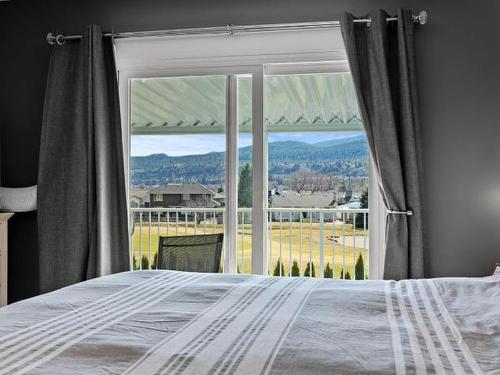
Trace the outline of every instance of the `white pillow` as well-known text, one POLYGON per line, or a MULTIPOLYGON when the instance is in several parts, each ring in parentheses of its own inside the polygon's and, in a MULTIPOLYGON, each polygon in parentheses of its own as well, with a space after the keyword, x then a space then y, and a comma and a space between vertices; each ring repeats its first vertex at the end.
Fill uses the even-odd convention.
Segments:
POLYGON ((0 211, 13 212, 24 212, 33 211, 37 209, 37 185, 32 186, 24 188, 10 188, 0 187, 0 211))

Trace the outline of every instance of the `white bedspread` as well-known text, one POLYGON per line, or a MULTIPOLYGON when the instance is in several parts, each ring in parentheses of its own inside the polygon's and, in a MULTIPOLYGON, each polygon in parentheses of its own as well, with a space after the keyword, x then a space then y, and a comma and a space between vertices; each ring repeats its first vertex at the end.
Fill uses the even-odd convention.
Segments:
POLYGON ((56 375, 79 374, 91 375, 106 374, 352 374, 500 374, 500 278, 441 279, 394 282, 374 281, 337 281, 306 278, 274 278, 248 275, 202 274, 165 271, 139 271, 114 275, 82 283, 0 309, 0 374, 47 374, 56 375))

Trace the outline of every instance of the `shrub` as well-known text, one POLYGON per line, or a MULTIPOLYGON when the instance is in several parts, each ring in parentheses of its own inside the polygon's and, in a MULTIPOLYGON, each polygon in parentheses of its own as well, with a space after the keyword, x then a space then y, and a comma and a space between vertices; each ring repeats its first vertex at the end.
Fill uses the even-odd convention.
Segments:
POLYGON ((314 263, 307 262, 306 269, 304 273, 304 276, 307 277, 311 276, 313 277, 317 276, 315 274, 315 270, 314 263), (312 269, 312 273, 311 271, 312 269))
POLYGON ((154 256, 152 265, 151 266, 152 269, 157 269, 158 259, 158 254, 157 252, 154 256))
POLYGON ((344 270, 343 268, 340 275, 340 279, 343 279, 350 280, 351 278, 350 272, 348 270, 345 274, 345 278, 344 275, 344 270))
POLYGON ((363 280, 365 276, 364 267, 364 263, 363 258, 361 254, 359 254, 359 256, 356 262, 355 267, 355 279, 358 280, 363 280))
POLYGON ((324 278, 333 278, 333 270, 328 262, 324 270, 324 278))
POLYGON ((284 266, 280 259, 278 259, 276 265, 274 269, 273 276, 285 276, 285 273, 284 266), (280 274, 280 270, 281 268, 281 272, 280 274))
POLYGON ((144 255, 142 258, 141 262, 142 266, 142 270, 149 269, 149 262, 148 258, 144 255))
POLYGON ((293 263, 292 267, 291 274, 292 277, 296 277, 300 276, 300 270, 297 261, 294 260, 293 263))

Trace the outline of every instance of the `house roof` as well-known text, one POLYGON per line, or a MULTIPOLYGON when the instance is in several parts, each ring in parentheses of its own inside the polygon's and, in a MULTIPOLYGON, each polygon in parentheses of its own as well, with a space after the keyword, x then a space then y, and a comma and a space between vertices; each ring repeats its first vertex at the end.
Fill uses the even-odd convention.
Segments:
POLYGON ((306 193, 300 194, 293 191, 283 191, 278 195, 272 195, 270 206, 275 207, 291 208, 295 207, 304 208, 329 208, 335 205, 335 193, 332 191, 324 192, 306 193))
POLYGON ((213 195, 216 193, 208 188, 196 182, 191 183, 175 184, 168 184, 164 185, 151 189, 150 193, 153 194, 202 194, 213 195))
POLYGON ((340 209, 360 209, 361 207, 361 202, 359 201, 352 201, 346 204, 341 205, 336 208, 340 209))
MULTIPOLYGON (((202 133, 206 132, 223 133, 226 120, 226 80, 224 76, 136 79, 131 81, 131 125, 133 134, 149 134, 202 133)), ((268 76, 265 80, 266 102, 264 109, 264 121, 269 131, 320 131, 325 130, 334 131, 359 130, 363 128, 356 100, 352 79, 350 73, 330 73, 332 74, 268 76)), ((251 77, 238 77, 239 125, 240 132, 251 132, 252 116, 252 104, 251 77)))
POLYGON ((130 194, 131 197, 135 197, 143 201, 143 202, 148 201, 149 201, 149 198, 150 190, 148 189, 132 188, 130 194))

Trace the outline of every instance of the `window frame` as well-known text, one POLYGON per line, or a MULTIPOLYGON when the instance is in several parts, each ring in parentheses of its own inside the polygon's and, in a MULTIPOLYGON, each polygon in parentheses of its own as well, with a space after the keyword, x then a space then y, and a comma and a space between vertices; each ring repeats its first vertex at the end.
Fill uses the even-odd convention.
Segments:
MULTIPOLYGON (((225 253, 224 272, 236 272, 237 256, 236 252, 238 216, 237 211, 237 182, 238 178, 237 161, 238 144, 237 103, 235 79, 230 78, 239 75, 252 75, 252 145, 253 193, 252 216, 253 227, 252 236, 252 273, 267 275, 268 270, 267 237, 267 183, 268 179, 267 166, 268 159, 267 148, 267 136, 263 118, 263 101, 264 79, 266 75, 350 72, 344 50, 322 51, 315 52, 307 49, 300 50, 295 53, 281 53, 262 55, 245 55, 239 56, 220 54, 204 60, 198 57, 192 51, 192 56, 185 56, 181 59, 175 58, 175 50, 171 59, 161 59, 145 56, 140 60, 121 59, 118 47, 117 59, 124 157, 127 199, 130 195, 130 110, 130 80, 145 78, 223 75, 227 76, 226 127, 226 188, 229 195, 226 195, 225 246, 235 250, 225 253)), ((382 209, 383 205, 372 170, 370 155, 369 192, 370 196, 369 215, 369 274, 371 279, 381 278, 383 271, 383 256, 380 252, 383 248, 385 213, 382 209)), ((219 37, 224 42, 225 37, 219 37)))

